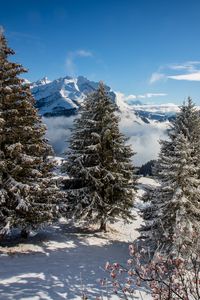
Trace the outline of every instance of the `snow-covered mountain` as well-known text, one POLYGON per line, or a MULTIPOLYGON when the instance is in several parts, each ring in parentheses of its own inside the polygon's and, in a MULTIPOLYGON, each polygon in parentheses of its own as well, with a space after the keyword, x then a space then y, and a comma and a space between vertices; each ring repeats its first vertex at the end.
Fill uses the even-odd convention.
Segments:
MULTIPOLYGON (((47 133, 47 137, 52 145, 57 155, 62 155, 67 146, 67 141, 70 135, 70 129, 73 125, 74 116, 77 112, 87 94, 97 89, 99 83, 91 81, 86 78, 81 76, 74 78, 67 76, 51 81, 49 81, 46 77, 38 81, 31 84, 32 93, 36 101, 36 105, 39 110, 40 115, 42 115, 44 123, 46 124, 48 129, 47 133)), ((112 99, 117 105, 119 109, 118 112, 121 119, 120 126, 121 130, 129 139, 129 143, 133 145, 133 148, 137 153, 134 159, 136 165, 140 165, 151 159, 155 159, 156 158, 160 148, 158 141, 161 138, 166 138, 166 130, 170 123, 170 121, 178 110, 178 106, 173 104, 153 105, 142 104, 141 102, 136 100, 129 103, 127 103, 123 94, 119 92, 114 92, 110 87, 106 86, 107 91, 112 99)))
MULTIPOLYGON (((87 94, 92 92, 96 90, 98 86, 98 83, 89 80, 84 77, 80 76, 76 78, 65 76, 67 77, 57 79, 53 81, 49 81, 46 77, 38 81, 31 84, 31 88, 33 96, 36 100, 36 105, 41 115, 46 117, 61 116, 70 116, 75 114, 81 103, 87 94)), ((110 87, 106 86, 106 89, 114 102, 116 96, 110 87)))
MULTIPOLYGON (((51 81, 46 77, 31 84, 32 93, 36 101, 36 105, 39 110, 40 114, 45 117, 66 116, 74 115, 77 111, 86 95, 91 92, 96 90, 98 86, 98 82, 91 81, 86 78, 82 76, 75 78, 67 76, 66 77, 58 79, 51 81)), ((121 93, 114 92, 109 86, 106 86, 106 90, 107 90, 111 98, 115 101, 122 112, 129 112, 134 118, 136 115, 138 123, 140 121, 147 123, 151 123, 152 121, 163 122, 170 120, 175 114, 178 110, 177 106, 173 104, 153 105, 149 105, 143 104, 138 100, 133 101, 129 104, 124 101, 121 93)))

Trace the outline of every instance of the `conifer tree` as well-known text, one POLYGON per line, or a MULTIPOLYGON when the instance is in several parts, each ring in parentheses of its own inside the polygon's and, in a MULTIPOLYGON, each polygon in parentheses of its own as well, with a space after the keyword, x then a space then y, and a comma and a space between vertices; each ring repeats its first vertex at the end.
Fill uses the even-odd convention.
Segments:
POLYGON ((48 156, 51 152, 51 148, 47 143, 44 136, 46 130, 40 119, 34 106, 34 100, 31 94, 30 88, 19 75, 27 71, 19 64, 8 61, 8 57, 15 53, 7 46, 7 42, 2 32, 0 32, 0 235, 4 235, 11 227, 17 227, 21 228, 24 234, 27 230, 53 218, 53 212, 55 209, 54 201, 56 201, 56 193, 57 189, 51 178, 51 173, 52 163, 48 160, 48 156))
POLYGON ((120 132, 118 124, 119 120, 115 113, 117 107, 108 96, 102 83, 100 83, 98 90, 85 99, 80 116, 75 121, 70 142, 70 149, 67 153, 67 161, 63 168, 76 183, 74 188, 68 190, 68 196, 71 202, 70 210, 76 219, 80 219, 87 220, 96 224, 100 223, 100 230, 106 230, 106 221, 114 221, 117 217, 121 217, 127 221, 132 219, 131 209, 133 205, 135 177, 133 173, 134 169, 131 160, 133 153, 130 146, 125 145, 126 139, 120 132))
POLYGON ((157 166, 157 177, 160 182, 160 186, 150 193, 150 205, 146 207, 143 212, 145 221, 145 225, 141 229, 146 237, 150 237, 150 239, 154 244, 159 246, 164 252, 177 251, 176 244, 172 243, 174 236, 179 236, 177 244, 188 242, 188 246, 191 246, 189 240, 185 242, 185 237, 191 236, 194 229, 200 229, 200 169, 200 118, 199 113, 196 109, 190 98, 188 98, 188 101, 181 106, 180 110, 169 131, 169 139, 165 141, 161 141, 161 149, 157 166))

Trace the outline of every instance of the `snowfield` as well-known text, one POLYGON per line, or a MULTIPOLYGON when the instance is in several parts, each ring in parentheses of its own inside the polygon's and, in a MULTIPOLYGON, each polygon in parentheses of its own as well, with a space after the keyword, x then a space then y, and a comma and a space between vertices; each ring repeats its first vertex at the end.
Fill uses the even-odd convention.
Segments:
MULTIPOLYGON (((100 286, 99 280, 107 277, 104 268, 106 261, 125 263, 129 257, 128 252, 128 245, 137 238, 138 234, 137 229, 140 225, 141 219, 137 214, 137 209, 135 209, 136 218, 132 224, 125 225, 120 221, 114 224, 109 225, 109 232, 105 233, 100 233, 90 229, 86 230, 70 225, 62 218, 58 224, 50 226, 39 231, 37 235, 33 235, 25 242, 16 237, 15 240, 8 240, 6 245, 0 246, 0 299, 5 300, 51 300, 74 299, 81 299, 82 292, 87 290, 88 299, 96 299, 96 297, 104 295, 105 299, 118 299, 118 297, 108 288, 100 286), (109 298, 105 296, 109 293, 109 298)), ((139 187, 137 200, 137 204, 141 204, 139 199, 147 185, 157 185, 152 179, 142 177, 139 181, 139 187)), ((151 298, 146 288, 142 287, 135 293, 136 299, 150 300, 151 298)))

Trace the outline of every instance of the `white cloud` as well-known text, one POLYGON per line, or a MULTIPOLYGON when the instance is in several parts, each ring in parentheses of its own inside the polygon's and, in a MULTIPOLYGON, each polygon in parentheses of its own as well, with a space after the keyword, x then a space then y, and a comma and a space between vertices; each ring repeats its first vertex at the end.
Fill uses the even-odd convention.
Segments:
POLYGON ((136 99, 138 97, 135 95, 131 94, 127 96, 126 97, 123 93, 125 99, 128 100, 136 99))
POLYGON ((167 94, 165 93, 151 93, 137 94, 139 95, 135 94, 126 95, 120 92, 116 92, 118 96, 119 95, 120 95, 120 99, 123 101, 127 102, 131 100, 138 99, 147 99, 155 97, 160 97, 167 96, 167 94))
POLYGON ((167 76, 167 78, 177 80, 195 81, 200 81, 200 71, 198 72, 196 72, 187 74, 175 75, 167 76))
POLYGON ((149 84, 152 84, 163 79, 165 79, 165 74, 157 72, 153 72, 155 73, 152 73, 151 77, 149 82, 151 83, 149 84))
MULTIPOLYGON (((134 163, 138 166, 152 159, 156 159, 160 149, 159 138, 166 139, 166 124, 159 123, 153 124, 138 124, 136 119, 134 119, 134 115, 129 117, 125 114, 121 114, 120 129, 129 139, 127 143, 131 145, 133 149, 137 154, 133 158, 134 163)), ((64 150, 65 152, 69 144, 68 142, 71 134, 71 130, 69 129, 73 127, 74 116, 66 118, 67 117, 61 117, 47 118, 43 117, 43 121, 47 126, 48 130, 47 131, 46 136, 50 143, 53 147, 56 154, 63 157, 64 150)))
MULTIPOLYGON (((134 163, 136 166, 140 166, 150 160, 154 159, 158 159, 158 155, 160 151, 160 147, 159 140, 162 139, 166 139, 167 137, 166 133, 166 129, 152 128, 154 127, 148 126, 141 126, 140 132, 140 136, 137 131, 136 133, 132 132, 132 135, 128 141, 132 146, 133 150, 137 153, 136 154, 133 158, 134 163)), ((135 129, 136 131, 136 126, 135 129)))
POLYGON ((70 73, 68 74, 73 76, 75 72, 75 68, 74 59, 72 55, 70 54, 69 54, 66 60, 67 71, 70 73))
POLYGON ((141 98, 147 98, 158 97, 167 96, 167 94, 165 93, 146 93, 142 95, 139 95, 136 97, 141 98))
POLYGON ((83 50, 78 50, 74 52, 75 55, 81 57, 92 57, 93 56, 92 52, 88 51, 81 49, 83 50))
POLYGON ((196 66, 200 65, 200 61, 187 61, 187 62, 180 64, 172 64, 168 66, 170 68, 168 69, 175 70, 187 70, 189 72, 193 72, 196 68, 196 66))
POLYGON ((170 64, 165 66, 161 66, 157 72, 152 73, 152 74, 149 81, 150 84, 160 81, 164 79, 166 80, 169 79, 176 80, 195 81, 200 81, 200 61, 187 61, 181 64, 170 64))
POLYGON ((76 71, 76 67, 75 60, 78 58, 82 58, 93 57, 93 53, 90 51, 85 50, 83 49, 79 49, 81 50, 71 51, 67 54, 66 64, 67 70, 69 73, 69 75, 74 76, 76 71))
POLYGON ((72 117, 57 117, 49 118, 43 117, 43 121, 46 125, 47 127, 47 131, 46 136, 53 148, 56 154, 58 154, 62 156, 68 145, 68 141, 71 134, 71 130, 69 129, 73 127, 74 116, 70 116, 72 117))
POLYGON ((167 139, 166 130, 168 128, 166 123, 146 124, 138 124, 133 118, 129 118, 125 115, 121 115, 120 127, 121 131, 129 138, 127 143, 131 145, 133 150, 137 154, 133 157, 133 161, 136 166, 139 166, 143 164, 152 159, 157 159, 160 149, 159 139, 167 139))

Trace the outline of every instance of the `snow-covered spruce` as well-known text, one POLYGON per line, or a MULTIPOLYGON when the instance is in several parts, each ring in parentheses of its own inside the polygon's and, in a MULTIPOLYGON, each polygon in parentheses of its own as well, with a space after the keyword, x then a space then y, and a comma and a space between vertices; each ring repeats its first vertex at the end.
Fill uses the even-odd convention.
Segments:
POLYGON ((20 74, 27 71, 20 65, 9 61, 8 56, 14 54, 14 51, 8 48, 6 40, 2 32, 0 35, 0 236, 4 235, 11 227, 20 227, 24 235, 26 229, 27 230, 53 218, 57 196, 57 188, 51 177, 50 171, 52 167, 52 163, 47 158, 51 152, 51 148, 47 143, 44 136, 46 130, 41 121, 34 106, 34 100, 31 94, 29 85, 24 83, 23 79, 19 78, 20 74))
MULTIPOLYGON (((192 236, 193 229, 200 229, 200 139, 200 118, 199 113, 195 108, 190 97, 188 101, 181 106, 180 111, 173 123, 171 128, 168 133, 169 139, 166 141, 161 141, 161 150, 156 170, 158 178, 160 182, 160 186, 149 194, 150 200, 149 205, 143 211, 143 216, 145 220, 145 225, 140 228, 146 238, 165 252, 177 251, 177 244, 181 245, 181 241, 185 242, 186 237, 192 236), (172 243, 174 234, 179 237, 176 241, 172 243)), ((187 238, 188 246, 191 246, 190 240, 187 238)))
POLYGON ((107 94, 105 90, 104 85, 100 83, 98 90, 85 99, 80 116, 76 119, 70 142, 70 149, 67 153, 67 160, 62 169, 69 174, 71 178, 71 187, 68 191, 68 196, 70 203, 70 210, 76 219, 81 219, 86 220, 91 223, 100 223, 100 230, 106 230, 106 222, 113 221, 119 216, 127 221, 133 218, 131 211, 133 205, 135 182, 134 169, 131 160, 133 153, 130 146, 125 145, 126 139, 119 131, 118 118, 115 114, 116 107, 107 94))

